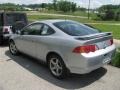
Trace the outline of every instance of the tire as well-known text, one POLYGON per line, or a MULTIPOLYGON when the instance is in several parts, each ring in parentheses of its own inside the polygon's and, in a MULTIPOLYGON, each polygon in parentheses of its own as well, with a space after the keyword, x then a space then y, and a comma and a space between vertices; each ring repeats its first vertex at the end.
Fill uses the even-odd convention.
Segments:
POLYGON ((12 55, 18 55, 19 52, 18 49, 17 49, 15 44, 14 41, 10 41, 9 44, 9 51, 10 51, 12 55))
POLYGON ((48 66, 50 71, 53 76, 59 79, 63 79, 67 77, 69 73, 68 70, 65 65, 61 57, 57 55, 50 55, 48 58, 48 66))

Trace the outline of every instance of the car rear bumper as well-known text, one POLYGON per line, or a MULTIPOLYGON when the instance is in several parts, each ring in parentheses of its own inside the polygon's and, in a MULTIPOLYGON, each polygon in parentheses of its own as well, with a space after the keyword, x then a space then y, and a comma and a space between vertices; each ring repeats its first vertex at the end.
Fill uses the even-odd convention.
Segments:
POLYGON ((68 62, 67 66, 71 73, 75 73, 82 74, 88 73, 103 66, 104 64, 108 64, 112 59, 112 58, 114 55, 116 50, 115 45, 113 45, 106 48, 107 49, 102 49, 95 52, 87 53, 89 54, 85 53, 81 54, 82 55, 78 54, 74 54, 74 53, 70 55, 69 53, 67 60, 68 60, 68 62))

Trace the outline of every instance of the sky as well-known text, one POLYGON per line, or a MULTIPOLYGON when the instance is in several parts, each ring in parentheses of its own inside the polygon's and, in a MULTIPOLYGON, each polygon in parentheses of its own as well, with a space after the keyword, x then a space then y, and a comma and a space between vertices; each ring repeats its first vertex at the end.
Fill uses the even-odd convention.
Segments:
MULTIPOLYGON (((53 1, 51 0, 0 0, 0 3, 6 3, 10 2, 8 3, 22 4, 34 4, 45 3, 49 3, 53 1)), ((113 4, 120 4, 120 0, 90 0, 91 2, 91 8, 96 8, 102 6, 100 5, 113 4)), ((77 3, 78 6, 79 4, 79 6, 87 8, 88 6, 88 4, 89 0, 68 0, 66 1, 71 1, 77 3)))

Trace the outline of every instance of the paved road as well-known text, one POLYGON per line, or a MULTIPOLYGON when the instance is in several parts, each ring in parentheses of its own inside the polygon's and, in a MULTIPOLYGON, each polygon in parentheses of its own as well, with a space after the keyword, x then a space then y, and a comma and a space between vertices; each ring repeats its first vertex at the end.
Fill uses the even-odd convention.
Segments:
POLYGON ((64 80, 58 80, 51 76, 46 66, 39 63, 33 60, 33 59, 23 55, 17 56, 13 56, 9 53, 8 48, 9 47, 3 46, 5 47, 0 47, 0 90, 59 90, 68 89, 75 90, 73 89, 88 90, 120 90, 120 69, 107 65, 106 66, 95 71, 89 74, 83 75, 72 75, 68 78, 64 80))
POLYGON ((120 40, 114 39, 114 42, 117 48, 120 47, 120 40))

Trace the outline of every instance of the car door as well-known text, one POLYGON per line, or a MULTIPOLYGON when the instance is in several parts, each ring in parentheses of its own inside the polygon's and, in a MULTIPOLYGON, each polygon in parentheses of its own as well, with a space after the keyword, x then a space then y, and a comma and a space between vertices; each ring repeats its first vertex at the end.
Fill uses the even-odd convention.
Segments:
POLYGON ((46 54, 48 53, 49 49, 48 49, 50 45, 50 41, 51 43, 50 39, 51 35, 55 33, 55 31, 49 26, 45 24, 43 24, 43 26, 41 30, 40 39, 36 39, 35 44, 36 42, 35 46, 36 44, 35 50, 36 48, 36 54, 38 59, 45 61, 46 59, 46 54))
POLYGON ((21 35, 18 37, 17 42, 17 46, 19 47, 17 47, 20 51, 29 55, 33 57, 36 57, 36 53, 35 48, 36 45, 35 44, 36 39, 39 39, 40 31, 41 27, 42 29, 42 24, 38 23, 33 23, 35 24, 32 24, 26 27, 21 31, 21 35))

